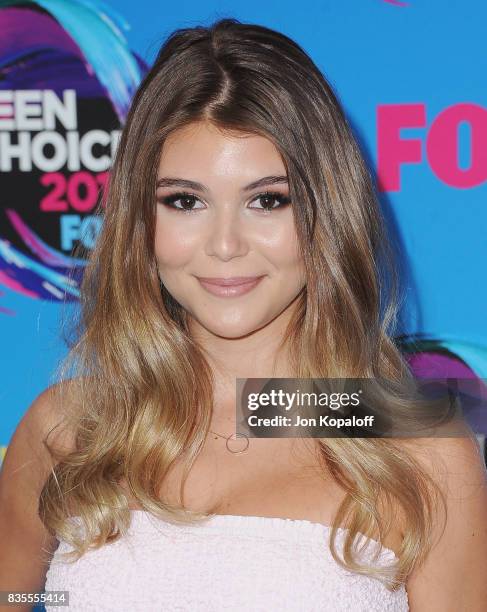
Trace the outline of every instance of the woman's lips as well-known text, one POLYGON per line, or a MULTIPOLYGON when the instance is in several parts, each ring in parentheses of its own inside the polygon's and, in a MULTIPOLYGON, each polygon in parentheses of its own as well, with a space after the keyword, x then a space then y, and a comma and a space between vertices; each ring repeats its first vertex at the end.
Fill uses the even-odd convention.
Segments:
POLYGON ((249 292, 260 282, 263 276, 258 277, 243 277, 221 278, 209 278, 197 277, 201 285, 205 290, 214 295, 225 297, 239 296, 249 292))

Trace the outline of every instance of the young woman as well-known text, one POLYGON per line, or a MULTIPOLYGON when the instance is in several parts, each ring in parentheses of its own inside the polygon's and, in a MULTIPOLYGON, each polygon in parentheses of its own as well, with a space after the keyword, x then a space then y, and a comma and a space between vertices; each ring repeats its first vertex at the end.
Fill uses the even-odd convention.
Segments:
POLYGON ((83 279, 79 333, 64 367, 78 374, 46 389, 28 410, 9 445, 0 480, 0 589, 67 590, 72 610, 276 610, 478 612, 487 609, 487 483, 485 467, 472 432, 453 438, 237 438, 235 388, 236 378, 370 378, 390 404, 400 403, 378 379, 387 379, 398 389, 412 377, 392 338, 397 302, 394 268, 372 181, 338 101, 320 71, 302 49, 286 36, 264 27, 224 18, 211 26, 178 30, 169 37, 135 96, 118 148, 106 196, 103 227, 83 279))

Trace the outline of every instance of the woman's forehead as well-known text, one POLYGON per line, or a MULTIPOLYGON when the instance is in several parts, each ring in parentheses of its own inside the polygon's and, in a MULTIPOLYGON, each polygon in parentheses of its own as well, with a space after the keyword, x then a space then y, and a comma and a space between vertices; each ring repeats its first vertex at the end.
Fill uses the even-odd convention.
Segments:
POLYGON ((258 179, 265 175, 287 175, 284 162, 278 150, 270 139, 254 134, 248 134, 244 137, 220 131, 202 124, 195 127, 183 128, 172 133, 163 146, 159 162, 158 180, 164 177, 178 177, 205 183, 211 180, 234 181, 245 184, 258 179))

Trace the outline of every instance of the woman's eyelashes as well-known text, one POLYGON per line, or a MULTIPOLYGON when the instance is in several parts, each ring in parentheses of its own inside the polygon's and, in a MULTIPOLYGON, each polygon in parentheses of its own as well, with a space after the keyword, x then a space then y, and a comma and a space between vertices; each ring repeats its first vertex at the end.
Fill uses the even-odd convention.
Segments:
MULTIPOLYGON (((188 192, 179 192, 157 198, 157 202, 176 211, 190 213, 200 210, 205 207, 194 207, 195 202, 201 202, 196 195, 188 192)), ((264 192, 253 198, 252 202, 260 202, 260 207, 250 206, 251 209, 259 210, 261 212, 271 212, 275 210, 283 208, 291 203, 290 197, 278 192, 264 192), (276 200, 278 203, 277 207, 275 204, 276 200)))

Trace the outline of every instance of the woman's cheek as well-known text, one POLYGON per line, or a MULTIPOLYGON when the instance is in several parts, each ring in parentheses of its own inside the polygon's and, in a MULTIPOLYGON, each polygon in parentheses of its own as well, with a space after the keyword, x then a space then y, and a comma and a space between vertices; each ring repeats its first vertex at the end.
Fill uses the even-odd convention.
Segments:
POLYGON ((155 242, 155 253, 159 266, 166 266, 169 268, 178 268, 192 263, 198 256, 198 249, 201 248, 201 236, 194 232, 190 228, 166 227, 163 229, 156 229, 155 242))

